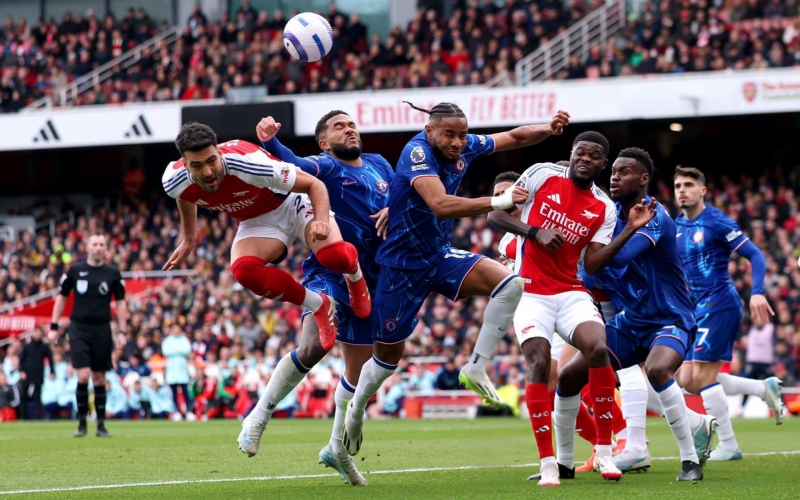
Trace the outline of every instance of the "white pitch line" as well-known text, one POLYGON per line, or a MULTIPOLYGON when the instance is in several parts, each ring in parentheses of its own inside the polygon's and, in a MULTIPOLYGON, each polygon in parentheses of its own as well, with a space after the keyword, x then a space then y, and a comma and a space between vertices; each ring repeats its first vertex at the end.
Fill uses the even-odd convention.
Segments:
MULTIPOLYGON (((0 495, 9 495, 96 490, 141 487, 212 483, 220 483, 254 481, 264 481, 306 479, 330 477, 339 477, 336 473, 291 475, 238 478, 227 478, 159 481, 121 484, 97 485, 21 490, 0 491, 0 495)), ((429 472, 492 469, 513 468, 534 467, 540 465, 537 463, 530 463, 526 464, 498 465, 476 466, 439 467, 372 471, 364 473, 366 475, 416 473, 429 472)), ((743 456, 758 456, 795 455, 800 454, 800 450, 788 451, 767 452, 755 453, 744 453, 743 456)), ((681 457, 653 457, 653 460, 676 460, 681 457)))

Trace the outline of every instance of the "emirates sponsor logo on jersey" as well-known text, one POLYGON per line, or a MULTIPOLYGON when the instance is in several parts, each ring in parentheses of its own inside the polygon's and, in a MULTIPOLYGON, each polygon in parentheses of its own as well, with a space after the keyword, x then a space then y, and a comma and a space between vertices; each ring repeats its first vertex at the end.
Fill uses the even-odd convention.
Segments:
POLYGON ((254 199, 247 199, 235 202, 227 204, 222 204, 214 206, 206 207, 211 210, 216 210, 230 213, 239 211, 249 207, 253 206, 255 203, 254 199))
POLYGON ((542 229, 558 228, 561 229, 568 242, 574 245, 578 244, 581 237, 587 237, 590 233, 590 229, 579 222, 573 220, 563 213, 553 208, 547 203, 542 203, 540 210, 540 214, 547 219, 542 225, 542 229))

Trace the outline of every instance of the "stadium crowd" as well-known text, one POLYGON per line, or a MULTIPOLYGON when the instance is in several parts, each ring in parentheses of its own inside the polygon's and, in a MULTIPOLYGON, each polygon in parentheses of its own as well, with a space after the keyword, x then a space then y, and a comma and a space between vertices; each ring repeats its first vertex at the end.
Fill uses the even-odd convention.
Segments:
POLYGON ((800 5, 797 0, 661 0, 644 3, 641 12, 629 18, 627 26, 603 47, 599 45, 592 46, 588 56, 582 60, 577 56, 571 57, 568 67, 555 76, 559 79, 593 78, 631 75, 660 74, 788 67, 800 65, 800 5))
MULTIPOLYGON (((92 9, 88 9, 85 14, 73 16, 71 12, 64 12, 60 23, 54 18, 33 22, 21 17, 15 20, 9 15, 0 28, 0 112, 16 112, 30 103, 46 95, 57 95, 71 81, 110 61, 130 49, 150 38, 155 34, 168 28, 168 24, 158 25, 142 7, 137 10, 129 8, 123 17, 117 19, 111 13, 100 19, 92 9)), ((95 101, 99 103, 114 102, 113 95, 95 101)), ((120 92, 124 84, 121 73, 115 80, 120 80, 117 88, 120 92)), ((124 98, 115 102, 125 102, 124 98)))
MULTIPOLYGON (((124 70, 118 67, 110 79, 81 94, 75 105, 225 98, 232 87, 265 87, 269 95, 400 88, 436 87, 485 83, 496 75, 513 70, 516 62, 604 3, 600 0, 568 0, 509 1, 499 8, 492 0, 456 0, 450 17, 442 16, 440 2, 418 1, 419 10, 405 29, 397 27, 385 37, 370 32, 357 14, 346 15, 331 4, 327 15, 335 35, 331 55, 317 63, 292 62, 283 47, 282 30, 288 19, 282 11, 258 12, 245 0, 232 16, 224 12, 219 20, 209 20, 197 4, 177 42, 145 50, 137 63, 124 70)), ((573 55, 567 68, 554 75, 554 79, 596 78, 623 75, 795 66, 800 64, 800 22, 798 0, 662 0, 642 3, 641 11, 630 14, 627 26, 604 46, 594 45, 584 59, 573 55)), ((141 7, 136 13, 131 8, 119 22, 110 14, 100 22, 91 10, 84 16, 65 15, 61 22, 40 20, 33 27, 24 19, 7 18, 0 32, 0 111, 13 112, 45 94, 57 98, 67 83, 156 34, 156 24, 141 7)), ((162 23, 158 30, 169 28, 162 23)))
MULTIPOLYGON (((300 308, 254 296, 235 282, 229 270, 228 258, 236 227, 225 213, 199 211, 197 252, 182 267, 197 270, 194 278, 168 280, 127 298, 132 315, 127 333, 116 335, 109 392, 108 413, 116 417, 168 416, 194 418, 240 417, 248 413, 278 360, 297 345, 301 321, 300 308), (168 385, 189 382, 189 404, 171 393, 168 385)), ((765 289, 776 313, 773 324, 773 356, 769 359, 749 359, 747 351, 748 331, 755 327, 745 312, 732 370, 762 378, 771 372, 792 385, 800 379, 800 269, 797 262, 800 234, 800 166, 789 172, 776 169, 758 178, 709 178, 707 200, 726 211, 764 252, 768 265, 765 289)), ((83 242, 90 233, 103 230, 111 239, 108 259, 124 271, 159 270, 177 243, 180 216, 171 201, 159 195, 147 201, 123 201, 88 218, 81 217, 73 227, 67 221, 56 225, 55 235, 22 233, 18 240, 0 243, 0 305, 54 288, 63 270, 84 255, 83 242)), ((381 410, 391 414, 400 409, 407 390, 458 389, 458 370, 472 349, 487 300, 479 298, 455 303, 433 294, 420 311, 420 322, 409 342, 399 373, 393 378, 381 410)), ((332 412, 332 396, 345 362, 336 347, 303 384, 281 403, 279 415, 326 416, 332 412)), ((46 367, 41 402, 50 418, 70 415, 74 408, 75 377, 69 364, 69 344, 65 336, 68 320, 63 319, 59 343, 52 345, 54 368, 46 367)), ((453 246, 496 258, 500 235, 488 226, 485 217, 460 219, 452 238, 453 246)), ((19 393, 14 400, 15 387, 21 376, 20 355, 24 343, 15 340, 0 347, 0 418, 12 416, 15 412, 4 408, 19 406, 19 393)), ((503 384, 522 385, 524 369, 513 331, 498 346, 492 376, 503 384)), ((751 277, 746 259, 733 259, 729 267, 745 304, 749 299, 751 277)), ((301 264, 308 251, 296 244, 280 266, 301 280, 301 264)), ((656 195, 669 206, 673 196, 669 183, 660 182, 656 195)))

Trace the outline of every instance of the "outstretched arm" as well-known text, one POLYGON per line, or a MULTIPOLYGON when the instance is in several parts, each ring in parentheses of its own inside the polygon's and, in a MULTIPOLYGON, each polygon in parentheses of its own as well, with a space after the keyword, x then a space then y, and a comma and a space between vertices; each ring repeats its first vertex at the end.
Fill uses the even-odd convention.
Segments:
POLYGON ((588 245, 585 253, 584 266, 586 273, 591 276, 597 273, 607 266, 614 268, 624 268, 634 258, 652 247, 652 241, 646 236, 640 234, 638 238, 633 238, 637 231, 646 225, 655 216, 656 200, 652 198, 650 204, 646 205, 644 200, 632 208, 629 213, 628 223, 623 231, 607 245, 597 242, 593 242, 588 245), (632 239, 631 243, 626 245, 632 239))
POLYGON ((479 215, 496 210, 504 210, 512 207, 518 203, 525 203, 528 193, 526 189, 517 187, 501 196, 495 197, 483 197, 474 199, 464 198, 447 194, 444 186, 438 176, 421 176, 414 179, 413 186, 437 218, 458 218, 479 215))
POLYGON ((281 128, 281 124, 277 122, 271 117, 266 117, 261 120, 256 128, 257 135, 263 148, 272 155, 282 161, 293 164, 310 174, 316 176, 319 172, 319 166, 317 162, 309 159, 299 157, 291 150, 279 142, 276 135, 281 128))
POLYGON ((563 133, 563 128, 568 125, 570 116, 568 112, 559 110, 549 124, 537 125, 533 125, 518 127, 509 131, 490 135, 494 139, 495 147, 495 152, 514 149, 537 144, 552 135, 559 135, 563 133))
POLYGON ((766 269, 766 261, 764 255, 752 241, 747 240, 735 251, 740 255, 748 259, 751 263, 753 280, 751 296, 749 306, 753 320, 757 323, 763 324, 768 321, 770 314, 774 316, 774 312, 764 296, 764 281, 766 269))
POLYGON ((181 264, 181 262, 193 252, 196 246, 196 238, 197 206, 190 202, 177 198, 177 204, 180 215, 183 239, 177 248, 163 267, 163 270, 170 270, 181 264))

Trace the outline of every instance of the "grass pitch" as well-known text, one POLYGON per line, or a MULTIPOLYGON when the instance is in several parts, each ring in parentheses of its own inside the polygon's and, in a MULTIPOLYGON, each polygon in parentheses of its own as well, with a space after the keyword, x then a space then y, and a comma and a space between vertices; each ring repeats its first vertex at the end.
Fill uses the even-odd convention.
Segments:
MULTIPOLYGON (((235 442, 240 428, 239 422, 110 421, 108 427, 114 438, 94 438, 94 425, 90 423, 88 438, 73 439, 74 422, 0 424, 0 498, 172 499, 361 498, 487 499, 491 498, 614 499, 634 498, 763 499, 800 499, 800 418, 787 418, 782 426, 775 426, 772 420, 734 420, 734 426, 745 459, 735 462, 707 464, 703 481, 693 485, 674 482, 680 468, 676 445, 664 419, 648 419, 648 435, 654 462, 649 472, 624 475, 619 483, 604 482, 596 473, 585 473, 557 488, 541 488, 525 478, 538 470, 534 440, 527 420, 490 418, 474 420, 426 421, 366 421, 364 446, 355 461, 371 485, 366 488, 346 487, 332 470, 317 464, 317 453, 329 440, 331 421, 276 420, 270 423, 257 456, 250 459, 239 453, 235 442)), ((589 457, 590 446, 578 438, 576 457, 589 457)))

